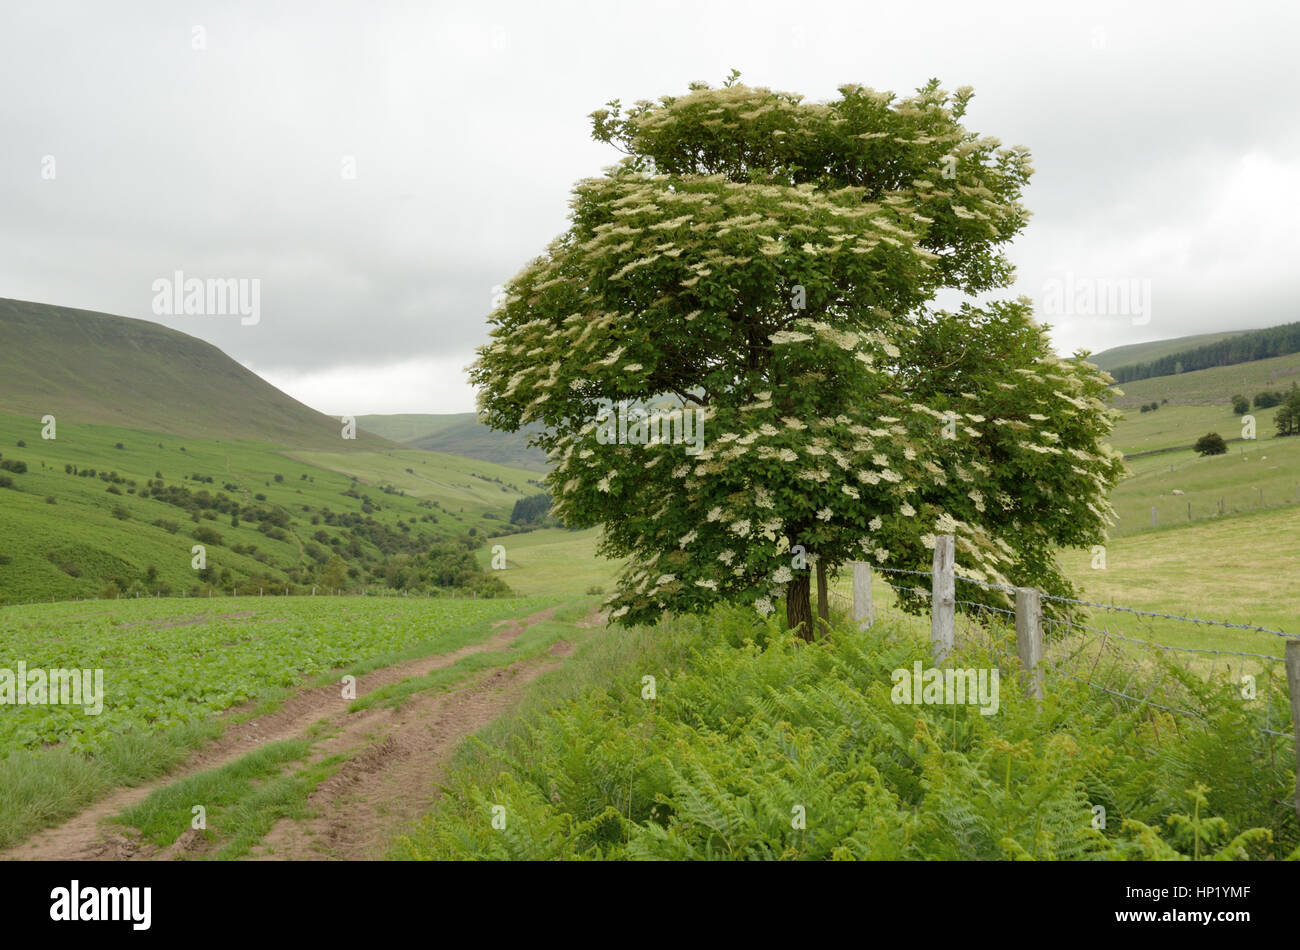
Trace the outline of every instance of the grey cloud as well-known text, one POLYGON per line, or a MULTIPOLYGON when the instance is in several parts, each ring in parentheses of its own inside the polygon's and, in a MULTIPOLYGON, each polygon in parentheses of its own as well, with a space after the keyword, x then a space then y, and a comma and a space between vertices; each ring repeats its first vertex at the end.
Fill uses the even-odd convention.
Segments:
POLYGON ((0 294, 154 319, 211 341, 243 362, 303 374, 470 352, 484 340, 492 287, 512 275, 565 226, 570 187, 618 160, 618 153, 590 141, 586 114, 613 96, 629 101, 682 91, 693 78, 717 82, 735 65, 749 82, 827 98, 847 80, 906 93, 936 74, 950 87, 975 85, 971 127, 1032 149, 1038 173, 1025 198, 1036 216, 1010 252, 1021 277, 1014 291, 1033 296, 1062 268, 1152 278, 1157 312, 1145 327, 1113 319, 1048 320, 1063 350, 1295 320, 1294 227, 1248 256, 1236 253, 1242 235, 1218 237, 1206 226, 1245 155, 1262 155, 1295 171, 1300 132, 1290 81, 1299 14, 1290 4, 1181 5, 1172 14, 1100 3, 1057 14, 1027 1, 983 9, 953 2, 879 9, 848 4, 748 4, 670 3, 653 9, 601 3, 378 5, 246 3, 181 6, 160 1, 124 7, 53 2, 0 11, 0 129, 0 294), (221 317, 154 318, 151 281, 180 269, 188 276, 261 278, 263 319, 255 328, 221 317), (58 162, 55 181, 40 178, 46 154, 58 162), (340 175, 345 155, 356 159, 355 181, 340 175), (193 26, 206 30, 204 50, 192 48, 193 26), (1159 252, 1184 239, 1185 252, 1159 252))

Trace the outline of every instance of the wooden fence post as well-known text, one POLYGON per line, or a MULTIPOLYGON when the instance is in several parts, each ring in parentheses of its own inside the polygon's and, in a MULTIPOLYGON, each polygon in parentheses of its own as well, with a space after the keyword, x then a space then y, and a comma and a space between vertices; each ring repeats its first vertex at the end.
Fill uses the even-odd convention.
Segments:
MULTIPOLYGON (((1300 638, 1287 640, 1284 653, 1295 746, 1297 762, 1300 762, 1300 638)), ((1300 768, 1297 769, 1295 807, 1298 821, 1300 819, 1300 768)))
POLYGON ((874 614, 872 596, 872 581, 870 564, 864 562, 853 562, 853 617, 860 631, 864 631, 870 628, 874 622, 874 614))
POLYGON ((1036 699, 1042 699, 1042 671, 1040 667, 1043 652, 1042 645, 1041 602, 1040 593, 1036 588, 1016 587, 1015 620, 1018 654, 1026 675, 1028 695, 1036 699))
POLYGON ((940 535, 936 539, 933 561, 931 614, 932 618, 931 641, 933 654, 936 660, 943 660, 951 654, 955 644, 955 591, 954 570, 955 548, 953 535, 940 535))

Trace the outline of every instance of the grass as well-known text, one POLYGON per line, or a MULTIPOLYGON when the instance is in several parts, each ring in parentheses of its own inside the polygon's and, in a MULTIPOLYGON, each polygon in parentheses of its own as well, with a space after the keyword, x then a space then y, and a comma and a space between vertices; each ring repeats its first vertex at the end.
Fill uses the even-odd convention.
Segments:
MULTIPOLYGON (((312 746, 305 740, 286 740, 268 744, 223 767, 189 776, 155 791, 142 802, 125 810, 116 820, 140 830, 146 840, 160 847, 168 846, 192 825, 195 805, 204 808, 213 821, 220 819, 224 811, 249 800, 257 792, 265 792, 266 786, 259 783, 277 776, 286 764, 304 759, 312 746)), ((265 815, 267 801, 275 801, 281 808, 287 804, 281 790, 249 810, 265 815)))
MULTIPOLYGON (((1241 438, 1243 429, 1241 418, 1233 413, 1229 404, 1201 405, 1181 405, 1170 403, 1153 412, 1144 413, 1130 408, 1112 436, 1111 444, 1125 455, 1189 447, 1202 435, 1216 431, 1226 439, 1241 438)), ((1251 411, 1256 423, 1256 436, 1261 441, 1268 441, 1274 436, 1276 407, 1251 411)))
MULTIPOLYGON (((573 531, 558 528, 534 531, 509 538, 496 539, 491 543, 505 545, 507 569, 501 574, 513 591, 526 596, 548 592, 568 596, 584 595, 591 589, 600 588, 606 593, 611 593, 620 565, 600 557, 597 552, 600 529, 573 531)), ((482 548, 477 553, 480 563, 486 569, 491 565, 492 553, 490 548, 482 548)))
POLYGON ((0 763, 0 848, 8 848, 32 834, 74 814, 116 787, 139 784, 172 770, 202 743, 216 738, 222 731, 221 723, 208 721, 189 723, 156 733, 123 735, 106 745, 97 755, 87 755, 60 747, 36 753, 13 749, 0 763))
POLYGON ((1225 455, 1203 457, 1186 450, 1127 460, 1131 473, 1112 494, 1112 503, 1120 518, 1111 535, 1126 536, 1152 528, 1151 509, 1156 508, 1156 528, 1219 517, 1221 498, 1225 514, 1268 508, 1286 508, 1300 503, 1300 439, 1290 438, 1233 443, 1225 455))
MULTIPOLYGON (((1067 551, 1060 557, 1067 574, 1083 588, 1085 599, 1159 612, 1254 625, 1300 635, 1300 623, 1285 579, 1289 566, 1300 562, 1300 508, 1255 512, 1112 539, 1106 547, 1106 570, 1093 570, 1089 551, 1067 551)), ((1129 620, 1125 623, 1136 635, 1180 646, 1206 647, 1280 654, 1279 638, 1271 635, 1162 621, 1129 620)))

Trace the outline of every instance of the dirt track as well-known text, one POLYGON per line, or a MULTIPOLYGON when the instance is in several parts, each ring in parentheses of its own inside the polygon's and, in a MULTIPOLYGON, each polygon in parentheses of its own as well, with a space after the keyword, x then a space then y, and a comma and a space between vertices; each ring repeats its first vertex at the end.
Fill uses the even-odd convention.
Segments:
MULTIPOLYGON (((549 655, 491 670, 445 692, 415 694, 399 708, 376 706, 349 714, 337 684, 298 691, 273 714, 229 727, 223 736, 194 753, 181 769, 138 787, 119 789, 59 826, 42 831, 0 855, 0 859, 79 860, 165 859, 198 856, 209 844, 198 832, 189 831, 164 851, 137 840, 123 829, 103 822, 184 776, 226 765, 263 743, 303 737, 310 726, 325 720, 327 738, 317 742, 310 761, 347 751, 352 756, 310 795, 307 806, 316 816, 303 821, 280 820, 251 855, 263 859, 359 859, 380 857, 401 825, 422 813, 434 800, 446 761, 460 739, 496 719, 513 706, 531 680, 560 664, 573 648, 561 640, 550 647, 549 655)), ((530 625, 550 619, 554 608, 524 618, 499 621, 497 632, 484 641, 447 654, 413 660, 358 676, 356 696, 451 665, 466 655, 508 648, 530 625)))

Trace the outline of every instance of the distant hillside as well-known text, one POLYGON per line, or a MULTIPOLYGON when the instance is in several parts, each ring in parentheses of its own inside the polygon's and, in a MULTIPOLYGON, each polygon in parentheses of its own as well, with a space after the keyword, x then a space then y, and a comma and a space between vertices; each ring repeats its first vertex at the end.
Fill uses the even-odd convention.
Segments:
POLYGON ((528 445, 528 440, 541 430, 540 426, 530 426, 516 433, 499 432, 481 424, 473 413, 435 415, 413 414, 359 416, 358 425, 373 433, 401 442, 410 447, 473 458, 508 466, 540 472, 546 471, 548 466, 545 452, 528 445))
POLYGON ((534 473, 379 442, 369 451, 338 439, 327 448, 297 447, 284 450, 261 442, 169 435, 152 431, 79 423, 60 424, 56 440, 41 439, 30 415, 0 414, 0 457, 12 468, 0 472, 0 603, 103 595, 108 584, 127 594, 200 594, 207 583, 220 592, 294 591, 309 595, 312 587, 428 588, 430 551, 452 539, 476 540, 516 532, 508 520, 517 501, 540 492, 534 473), (347 579, 330 578, 326 566, 336 554, 345 563, 347 579), (207 567, 199 572, 192 561, 194 544, 205 544, 207 567))
POLYGON ((341 423, 293 399, 204 341, 151 322, 83 310, 0 298, 0 412, 32 417, 34 423, 45 414, 53 414, 60 425, 73 422, 117 426, 205 438, 238 438, 290 446, 381 447, 385 441, 359 433, 356 442, 341 440, 341 423))
POLYGON ((1289 355, 1173 375, 1137 380, 1115 387, 1124 394, 1116 398, 1116 405, 1125 409, 1164 399, 1175 405, 1220 405, 1229 411, 1233 394, 1240 394, 1251 400, 1257 392, 1289 389, 1293 381, 1300 382, 1300 352, 1289 355))
POLYGON ((1201 346, 1218 342, 1242 335, 1251 331, 1241 330, 1197 335, 1118 346, 1091 355, 1088 361, 1109 372, 1119 367, 1151 362, 1173 354, 1180 353, 1201 346))
POLYGON ((1250 331, 1219 340, 1164 354, 1144 362, 1118 366, 1108 371, 1119 383, 1234 365, 1289 355, 1300 352, 1300 321, 1265 329, 1250 331))
POLYGON ((473 413, 457 413, 423 414, 410 413, 406 414, 374 415, 357 416, 357 425, 367 431, 398 443, 404 443, 439 432, 449 426, 460 424, 474 419, 473 413))

